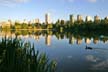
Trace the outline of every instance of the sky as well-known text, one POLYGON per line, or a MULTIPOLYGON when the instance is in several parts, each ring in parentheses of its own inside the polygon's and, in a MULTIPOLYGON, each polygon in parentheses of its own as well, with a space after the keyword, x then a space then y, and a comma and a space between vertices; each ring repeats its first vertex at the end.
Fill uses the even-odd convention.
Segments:
POLYGON ((75 17, 79 14, 83 16, 83 18, 86 16, 90 16, 92 17, 96 15, 98 15, 102 18, 106 17, 107 15, 108 17, 108 0, 0 0, 0 20, 5 20, 9 19, 16 20, 23 20, 25 19, 30 20, 38 18, 42 21, 44 21, 45 17, 46 12, 47 13, 50 13, 51 21, 53 21, 53 22, 57 20, 58 19, 63 19, 68 20, 70 14, 74 14, 75 17))

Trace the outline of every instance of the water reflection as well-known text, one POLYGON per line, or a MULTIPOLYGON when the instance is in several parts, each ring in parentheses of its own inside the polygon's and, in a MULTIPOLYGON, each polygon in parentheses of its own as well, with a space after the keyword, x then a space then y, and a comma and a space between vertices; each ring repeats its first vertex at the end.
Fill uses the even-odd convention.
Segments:
POLYGON ((97 44, 99 40, 99 38, 94 38, 93 41, 94 44, 97 44))
POLYGON ((102 57, 91 55, 87 55, 86 58, 86 60, 90 62, 91 64, 89 68, 90 70, 95 71, 107 72, 108 70, 108 58, 104 60, 103 61, 102 57))
POLYGON ((69 38, 69 44, 75 44, 76 39, 75 38, 75 37, 71 35, 69 38))
POLYGON ((50 46, 51 44, 51 35, 46 35, 45 37, 45 41, 46 45, 50 46))
POLYGON ((18 38, 21 38, 25 40, 29 40, 34 43, 35 47, 41 51, 42 52, 46 52, 49 58, 57 60, 58 63, 57 72, 93 72, 91 71, 95 72, 99 71, 99 72, 108 72, 108 47, 108 37, 105 35, 91 33, 89 34, 81 33, 63 32, 59 32, 43 30, 42 31, 40 30, 35 31, 29 30, 21 30, 17 31, 2 31, 0 32, 0 36, 1 38, 5 36, 6 34, 6 37, 15 37, 17 34, 18 38), (86 49, 86 46, 91 47, 93 48, 91 49, 86 49), (101 70, 99 69, 103 70, 103 69, 107 71, 100 71, 98 70, 101 70))
POLYGON ((89 38, 85 38, 85 42, 86 44, 90 44, 91 43, 91 39, 89 38))
POLYGON ((40 36, 44 36, 45 38, 45 44, 48 46, 52 45, 51 44, 51 40, 52 36, 54 36, 59 40, 66 39, 70 40, 69 41, 68 40, 69 44, 75 44, 76 43, 78 45, 82 44, 83 40, 84 40, 86 44, 94 43, 95 44, 99 43, 99 41, 103 41, 101 42, 106 43, 108 42, 108 38, 104 37, 101 38, 101 35, 99 35, 92 37, 91 35, 91 38, 88 34, 88 36, 78 35, 70 32, 62 33, 50 31, 45 31, 47 30, 43 31, 45 30, 41 31, 37 30, 39 31, 30 31, 24 30, 21 30, 17 31, 1 31, 0 34, 1 37, 7 36, 5 37, 15 37, 17 34, 19 38, 23 38, 21 37, 25 38, 29 38, 30 37, 36 40, 37 42, 40 38, 40 36))
POLYGON ((82 42, 82 39, 83 38, 79 37, 75 39, 78 40, 76 42, 79 46, 82 42))

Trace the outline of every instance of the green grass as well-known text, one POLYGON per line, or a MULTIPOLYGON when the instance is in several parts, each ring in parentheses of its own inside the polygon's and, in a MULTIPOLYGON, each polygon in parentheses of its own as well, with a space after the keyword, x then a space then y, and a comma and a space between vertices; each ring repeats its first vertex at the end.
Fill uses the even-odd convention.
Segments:
POLYGON ((51 62, 46 55, 46 54, 39 53, 39 51, 36 51, 34 47, 35 46, 29 43, 25 43, 20 39, 16 38, 18 37, 14 38, 8 38, 4 37, 0 42, 0 72, 55 72, 56 68, 56 62, 52 60, 51 62))

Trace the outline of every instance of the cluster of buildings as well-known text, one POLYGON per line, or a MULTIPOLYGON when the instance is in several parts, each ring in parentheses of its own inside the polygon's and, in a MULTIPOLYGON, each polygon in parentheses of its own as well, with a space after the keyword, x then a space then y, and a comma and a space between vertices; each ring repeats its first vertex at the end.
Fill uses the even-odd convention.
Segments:
MULTIPOLYGON (((0 23, 0 27, 4 28, 5 27, 10 27, 11 25, 15 25, 15 23, 24 24, 24 23, 27 24, 36 24, 34 23, 38 24, 41 23, 39 19, 40 18, 36 18, 36 19, 29 21, 28 21, 25 19, 22 21, 17 20, 13 21, 9 19, 10 20, 5 21, 1 21, 0 23)), ((47 24, 50 24, 51 23, 50 18, 50 14, 48 13, 46 14, 45 15, 45 22, 43 23, 47 24)))
MULTIPOLYGON (((86 16, 85 19, 85 21, 84 20, 82 15, 77 15, 77 20, 75 20, 75 19, 74 15, 70 15, 70 23, 72 24, 76 21, 78 21, 78 22, 82 21, 86 22, 94 21, 98 21, 102 20, 98 15, 94 16, 94 20, 91 16, 86 16)), ((108 20, 108 16, 103 19, 108 20)))
MULTIPOLYGON (((31 24, 38 23, 36 24, 41 23, 38 17, 37 19, 36 19, 29 21, 28 22, 25 18, 23 21, 17 21, 19 20, 14 21, 10 20, 0 22, 0 26, 5 27, 3 26, 7 26, 14 25, 16 23, 18 23, 23 24, 21 23, 31 24)), ((77 18, 75 20, 75 16, 74 15, 70 15, 69 18, 69 22, 70 24, 74 24, 75 22, 76 21, 81 22, 79 21, 84 21, 84 19, 82 15, 77 15, 77 18)), ((85 22, 94 21, 98 21, 102 19, 100 17, 96 15, 95 17, 94 15, 94 20, 91 16, 87 16, 86 15, 85 22)), ((51 21, 50 14, 48 13, 45 14, 45 19, 44 23, 47 24, 51 24, 51 21)), ((65 20, 60 20, 60 22, 65 23, 65 20)), ((108 16, 104 18, 106 19, 107 20, 108 20, 108 16)))

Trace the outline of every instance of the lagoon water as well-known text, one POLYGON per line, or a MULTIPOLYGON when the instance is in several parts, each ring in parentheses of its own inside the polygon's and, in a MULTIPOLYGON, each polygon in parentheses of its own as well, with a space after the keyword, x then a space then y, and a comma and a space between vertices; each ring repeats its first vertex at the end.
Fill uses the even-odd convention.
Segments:
POLYGON ((29 41, 35 45, 35 49, 38 50, 43 53, 46 53, 49 59, 52 60, 56 60, 57 62, 57 71, 55 72, 108 72, 108 40, 107 36, 97 35, 99 36, 87 36, 79 35, 75 35, 71 33, 55 33, 53 34, 52 32, 48 33, 50 32, 45 33, 40 31, 36 32, 33 32, 35 31, 28 33, 30 32, 24 32, 23 34, 19 32, 3 32, 2 30, 0 33, 0 38, 4 37, 6 35, 7 37, 11 37, 10 36, 14 37, 16 33, 17 33, 19 38, 20 38, 26 42, 29 41), (88 48, 85 47, 88 46, 88 48))

